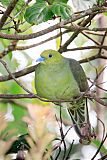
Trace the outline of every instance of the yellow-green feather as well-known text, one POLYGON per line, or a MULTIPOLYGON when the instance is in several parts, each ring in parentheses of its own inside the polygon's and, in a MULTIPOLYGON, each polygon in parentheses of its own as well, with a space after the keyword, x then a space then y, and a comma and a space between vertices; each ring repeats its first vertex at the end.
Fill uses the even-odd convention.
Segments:
POLYGON ((66 106, 68 109, 70 113, 72 121, 74 125, 74 127, 77 133, 80 137, 81 139, 81 129, 84 123, 87 123, 87 114, 86 107, 84 104, 84 99, 81 100, 76 103, 75 102, 75 98, 79 96, 81 92, 85 92, 87 90, 88 86, 86 76, 82 68, 79 63, 79 62, 73 59, 69 59, 62 56, 59 52, 52 50, 47 50, 43 52, 42 51, 41 55, 45 60, 39 64, 38 65, 36 68, 35 73, 35 85, 37 93, 40 97, 45 98, 51 100, 66 100, 64 101, 70 100, 74 100, 74 103, 66 102, 67 103, 63 102, 59 104, 62 106, 66 106), (53 57, 49 58, 49 54, 53 55, 51 56, 53 57))
POLYGON ((53 52, 50 50, 48 51, 46 53, 46 51, 41 54, 41 56, 46 58, 46 60, 44 62, 40 63, 36 69, 35 76, 35 84, 36 90, 38 95, 44 98, 46 98, 52 100, 70 100, 74 97, 76 97, 80 95, 80 90, 78 85, 69 66, 69 61, 60 55, 59 56, 58 52, 53 52), (52 58, 48 58, 48 55, 51 51, 53 53, 53 57, 52 58))

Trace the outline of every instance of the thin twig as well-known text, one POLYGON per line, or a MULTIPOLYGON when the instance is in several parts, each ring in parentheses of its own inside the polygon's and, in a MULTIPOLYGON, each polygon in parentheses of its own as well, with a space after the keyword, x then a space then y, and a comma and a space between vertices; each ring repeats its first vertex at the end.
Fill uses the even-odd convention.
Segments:
POLYGON ((98 159, 99 160, 106 160, 107 158, 107 154, 105 154, 105 155, 98 159))
POLYGON ((73 147, 74 141, 74 139, 71 144, 67 155, 65 160, 69 160, 70 159, 70 155, 73 147))
MULTIPOLYGON (((63 45, 59 50, 60 53, 61 51, 61 53, 67 50, 68 45, 77 37, 81 30, 77 29, 79 30, 76 30, 73 34, 63 45)), ((80 23, 80 27, 84 27, 94 18, 96 14, 95 13, 91 15, 85 20, 80 23)), ((71 21, 71 23, 72 23, 72 22, 71 21)))
POLYGON ((15 50, 24 50, 29 49, 35 47, 36 47, 45 43, 52 40, 57 38, 66 33, 71 32, 68 30, 65 31, 61 33, 58 33, 57 35, 50 37, 49 38, 38 43, 27 46, 16 46, 15 50))
MULTIPOLYGON (((36 98, 42 101, 47 102, 53 102, 51 103, 59 102, 57 103, 66 102, 74 102, 71 100, 66 100, 68 101, 64 100, 47 100, 38 96, 39 95, 33 94, 14 94, 16 95, 10 94, 0 94, 0 98, 5 99, 19 99, 32 98, 30 99, 35 98, 36 98)), ((90 99, 93 99, 102 105, 106 107, 107 107, 107 102, 103 101, 104 100, 101 100, 105 98, 98 97, 93 93, 88 93, 83 96, 90 99)), ((77 102, 78 100, 80 98, 77 98, 77 102)), ((76 99, 75 100, 76 102, 76 99)))
MULTIPOLYGON (((100 45, 102 46, 106 37, 107 33, 107 28, 103 37, 100 45)), ((101 52, 102 48, 100 48, 98 52, 98 55, 101 55, 101 52)))
POLYGON ((96 41, 92 38, 82 31, 81 32, 82 34, 89 39, 95 43, 95 44, 100 45, 100 43, 96 41))
POLYGON ((101 32, 97 31, 99 32, 93 31, 85 31, 85 33, 97 36, 104 36, 105 31, 104 33, 105 29, 103 32, 99 31, 101 32))
POLYGON ((107 59, 107 57, 102 55, 93 55, 93 56, 86 58, 83 59, 78 62, 83 63, 89 62, 93 60, 99 59, 99 58, 103 59, 107 59))
POLYGON ((15 48, 18 42, 17 40, 13 40, 9 46, 3 51, 0 53, 0 59, 7 55, 9 52, 15 50, 15 48))
POLYGON ((65 50, 67 51, 71 51, 80 50, 84 50, 89 49, 87 50, 92 49, 97 49, 101 48, 102 49, 106 49, 107 51, 107 46, 105 45, 101 46, 103 45, 98 45, 96 46, 92 46, 80 47, 69 49, 65 50))
POLYGON ((101 121, 103 120, 100 120, 97 116, 98 121, 102 124, 103 128, 103 132, 102 141, 103 141, 105 134, 106 129, 105 128, 105 124, 101 121))

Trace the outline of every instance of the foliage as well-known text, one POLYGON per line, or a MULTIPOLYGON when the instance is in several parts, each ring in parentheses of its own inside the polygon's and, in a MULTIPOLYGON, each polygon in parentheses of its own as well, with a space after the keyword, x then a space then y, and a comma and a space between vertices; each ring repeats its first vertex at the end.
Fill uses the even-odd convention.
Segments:
POLYGON ((70 18, 71 14, 71 10, 70 5, 69 7, 66 3, 60 2, 54 2, 50 5, 49 5, 44 1, 39 1, 37 2, 30 7, 27 8, 25 15, 25 20, 30 23, 32 24, 36 23, 34 24, 40 24, 38 23, 44 22, 51 19, 55 16, 59 16, 63 19, 67 19, 70 18))
MULTIPOLYGON (((17 4, 16 4, 15 8, 12 13, 12 16, 16 16, 17 14, 17 20, 20 20, 18 21, 23 20, 24 13, 25 11, 25 6, 24 8, 25 4, 25 1, 23 0, 20 1, 19 0, 17 4), (20 10, 21 12, 19 15, 20 10)), ((0 0, 0 1, 4 7, 7 7, 9 5, 10 1, 11 0, 0 0)))
POLYGON ((51 158, 56 159, 65 159, 70 158, 74 159, 83 158, 85 153, 82 152, 83 145, 79 143, 78 139, 76 139, 71 124, 71 119, 64 107, 61 112, 56 104, 53 110, 53 105, 48 102, 43 102, 44 100, 37 96, 34 85, 34 77, 35 63, 34 61, 40 52, 46 48, 58 49, 60 52, 65 54, 69 57, 75 58, 79 57, 79 62, 83 65, 89 81, 90 87, 90 92, 85 95, 90 100, 88 105, 89 107, 89 113, 93 112, 97 114, 93 117, 97 119, 97 124, 94 126, 93 137, 96 136, 96 139, 92 139, 91 145, 95 146, 97 151, 92 155, 96 158, 99 153, 100 158, 107 158, 107 150, 104 143, 107 137, 106 132, 106 120, 107 108, 106 94, 107 89, 102 86, 107 80, 103 81, 103 74, 107 72, 106 70, 105 59, 107 59, 105 52, 107 50, 106 41, 107 30, 105 26, 100 26, 107 23, 105 19, 103 23, 102 17, 106 19, 107 13, 107 8, 106 10, 107 2, 104 0, 89 0, 91 1, 83 0, 72 0, 72 4, 67 0, 38 0, 34 1, 30 0, 26 1, 22 0, 11 0, 11 1, 14 6, 14 9, 9 8, 11 12, 7 9, 10 4, 10 0, 4 0, 0 0, 0 45, 0 146, 3 146, 0 150, 0 159, 11 159, 10 153, 17 152, 17 156, 21 155, 26 156, 26 159, 42 159, 46 160, 51 158), (102 106, 106 106, 103 110, 105 112, 102 112, 102 106), (23 150, 29 150, 26 154, 23 150), (99 120, 101 124, 99 128, 99 120), (100 139, 97 137, 102 136, 100 139))

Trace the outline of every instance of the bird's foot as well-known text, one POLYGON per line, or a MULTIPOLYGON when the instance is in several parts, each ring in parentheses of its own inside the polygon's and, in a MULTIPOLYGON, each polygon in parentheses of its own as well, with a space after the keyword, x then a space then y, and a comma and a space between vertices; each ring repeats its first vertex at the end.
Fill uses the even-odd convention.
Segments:
POLYGON ((82 137, 81 135, 79 142, 80 141, 81 144, 83 144, 87 145, 91 143, 91 140, 96 138, 96 135, 94 131, 95 130, 91 131, 91 125, 87 123, 83 124, 83 126, 81 128, 81 133, 82 137))

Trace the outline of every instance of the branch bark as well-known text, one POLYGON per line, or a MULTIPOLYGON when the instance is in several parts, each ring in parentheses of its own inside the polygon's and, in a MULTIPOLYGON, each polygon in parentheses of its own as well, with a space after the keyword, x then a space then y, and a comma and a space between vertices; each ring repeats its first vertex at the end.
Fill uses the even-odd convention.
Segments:
MULTIPOLYGON (((0 94, 0 98, 3 99, 20 99, 31 98, 29 99, 34 98, 36 98, 42 101, 47 102, 51 102, 55 103, 56 102, 61 102, 59 103, 64 102, 72 102, 72 99, 71 101, 67 101, 61 100, 56 101, 52 100, 54 101, 50 100, 47 100, 38 96, 37 94, 14 94, 16 95, 10 94, 0 94)), ((91 93, 88 93, 83 96, 86 97, 90 99, 93 99, 97 102, 103 106, 107 107, 107 102, 103 101, 100 97, 96 97, 98 96, 94 93, 95 94, 91 93)), ((79 96, 77 99, 78 101, 79 96)), ((81 96, 82 98, 82 95, 81 96)))
MULTIPOLYGON (((16 78, 18 78, 24 76, 33 72, 34 72, 37 66, 38 65, 35 65, 24 69, 17 72, 12 73, 12 75, 16 78)), ((107 57, 106 57, 102 55, 98 56, 100 55, 96 55, 80 60, 79 63, 84 63, 88 62, 92 60, 99 59, 97 58, 107 59, 107 57)), ((7 80, 12 80, 12 79, 11 75, 7 75, 3 76, 0 76, 0 82, 9 81, 7 80)))
MULTIPOLYGON (((68 45, 76 38, 81 31, 82 30, 77 29, 79 30, 76 30, 73 34, 63 45, 59 50, 60 53, 61 51, 61 53, 67 50, 68 45)), ((96 14, 93 14, 91 15, 85 20, 80 23, 81 28, 82 27, 85 27, 94 17, 96 14)))

